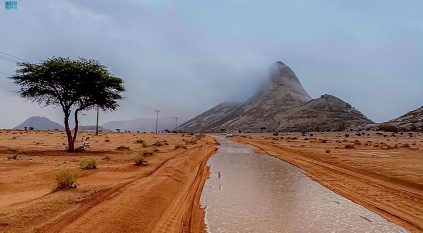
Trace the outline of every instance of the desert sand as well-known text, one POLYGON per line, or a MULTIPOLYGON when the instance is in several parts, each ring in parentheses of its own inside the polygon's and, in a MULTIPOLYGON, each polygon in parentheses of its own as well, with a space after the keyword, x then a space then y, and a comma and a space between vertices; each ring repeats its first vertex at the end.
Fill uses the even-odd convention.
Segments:
POLYGON ((302 169, 314 180, 333 191, 377 213, 386 219, 414 232, 423 232, 423 133, 389 133, 363 132, 358 135, 352 132, 342 133, 283 133, 277 136, 270 134, 247 134, 234 137, 238 142, 250 144, 258 148, 258 150, 286 161, 302 169))
POLYGON ((83 132, 79 137, 89 137, 90 150, 80 153, 64 153, 66 138, 63 132, 21 131, 3 131, 0 134, 0 232, 162 232, 200 232, 204 230, 203 211, 200 207, 199 200, 203 185, 208 176, 207 160, 216 150, 214 139, 209 136, 202 135, 123 133, 104 133, 98 136, 91 132, 83 132), (58 191, 54 191, 56 185, 55 174, 62 169, 72 169, 78 172, 77 188, 58 191), (159 151, 146 158, 148 166, 135 166, 132 160, 133 156, 146 148, 151 149, 157 148, 159 151), (97 169, 83 170, 79 168, 79 162, 85 158, 94 158, 97 162, 97 169), (166 141, 168 145, 157 146, 153 145, 157 141, 166 141), (175 149, 175 145, 181 144, 188 147, 175 149), (9 159, 14 154, 18 154, 18 159, 9 159), (144 145, 136 140, 145 140, 144 145), (16 152, 11 151, 12 147, 16 152))

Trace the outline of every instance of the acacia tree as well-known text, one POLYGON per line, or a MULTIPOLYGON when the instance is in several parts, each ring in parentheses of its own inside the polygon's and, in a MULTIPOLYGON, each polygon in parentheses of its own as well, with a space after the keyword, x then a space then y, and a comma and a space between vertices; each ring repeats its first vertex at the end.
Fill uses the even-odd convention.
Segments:
POLYGON ((125 90, 122 79, 113 75, 108 71, 107 67, 94 60, 90 60, 82 58, 74 59, 59 57, 55 57, 44 60, 40 63, 19 63, 19 68, 14 76, 10 77, 20 88, 18 91, 21 97, 46 106, 60 106, 64 114, 64 122, 68 143, 68 151, 72 152, 75 151, 75 141, 77 137, 79 124, 78 119, 78 113, 98 107, 105 111, 106 110, 115 111, 119 106, 118 101, 123 99, 122 94, 125 90), (73 133, 70 128, 69 121, 72 111, 74 115, 75 125, 73 133))

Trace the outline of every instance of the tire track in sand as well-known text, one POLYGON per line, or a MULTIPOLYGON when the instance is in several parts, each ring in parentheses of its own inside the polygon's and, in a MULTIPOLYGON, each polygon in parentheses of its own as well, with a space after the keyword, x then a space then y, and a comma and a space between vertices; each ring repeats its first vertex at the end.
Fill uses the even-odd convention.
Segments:
POLYGON ((88 211, 99 204, 116 195, 125 187, 137 181, 150 176, 154 174, 160 170, 164 166, 168 163, 189 152, 194 151, 203 146, 201 145, 199 146, 195 146, 173 156, 163 161, 156 166, 153 170, 146 173, 133 179, 116 185, 110 188, 106 188, 104 191, 100 192, 96 195, 84 201, 71 211, 65 213, 57 219, 52 222, 45 225, 37 229, 35 232, 40 233, 48 233, 59 232, 67 226, 74 222, 88 211))

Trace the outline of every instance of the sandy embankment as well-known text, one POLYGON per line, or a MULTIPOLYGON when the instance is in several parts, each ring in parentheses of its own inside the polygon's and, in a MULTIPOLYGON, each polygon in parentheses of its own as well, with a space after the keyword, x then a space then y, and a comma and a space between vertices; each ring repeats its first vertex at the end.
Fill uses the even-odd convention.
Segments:
POLYGON ((297 133, 285 134, 274 138, 269 134, 248 135, 234 138, 239 142, 253 145, 265 152, 301 168, 314 180, 335 192, 379 214, 383 217, 414 232, 423 232, 423 135, 414 133, 411 138, 408 133, 403 135, 397 134, 393 137, 390 132, 384 136, 366 132, 366 135, 357 136, 351 132, 349 138, 342 133, 314 133, 311 137, 308 133, 306 136, 297 133), (353 149, 346 149, 345 145, 353 145, 353 149))
POLYGON ((0 149, 0 219, 0 232, 170 232, 200 232, 204 230, 203 211, 200 207, 199 200, 204 183, 208 176, 207 160, 216 150, 214 139, 208 136, 201 138, 186 149, 173 149, 178 144, 185 144, 183 140, 196 140, 195 136, 188 136, 166 134, 160 135, 133 133, 106 133, 98 137, 90 133, 84 133, 83 136, 89 136, 92 148, 88 152, 73 154, 63 152, 64 135, 59 132, 9 132, 1 131, 0 136, 0 145, 18 149, 21 160, 7 160, 11 153, 5 149, 0 149), (56 172, 66 168, 76 169, 79 173, 78 188, 72 190, 53 192, 56 172), (142 144, 135 141, 141 139, 148 143, 148 148, 159 148, 159 153, 147 158, 148 166, 138 167, 133 165, 132 160, 133 155, 144 148, 142 144), (79 162, 86 157, 95 158, 99 169, 86 171, 78 169, 79 162), (153 146, 153 142, 166 140, 169 145, 153 146), (129 147, 129 149, 117 150, 119 146, 129 147))

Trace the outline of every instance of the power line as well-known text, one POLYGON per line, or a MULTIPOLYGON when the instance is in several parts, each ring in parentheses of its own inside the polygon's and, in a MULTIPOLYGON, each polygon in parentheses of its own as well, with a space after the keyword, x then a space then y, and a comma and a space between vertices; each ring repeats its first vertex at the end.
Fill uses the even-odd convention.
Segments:
POLYGON ((26 61, 25 60, 16 56, 3 52, 0 51, 1 54, 8 56, 12 58, 17 59, 22 61, 26 61))
POLYGON ((6 61, 13 63, 18 63, 20 62, 16 60, 2 55, 0 55, 0 59, 6 61))

